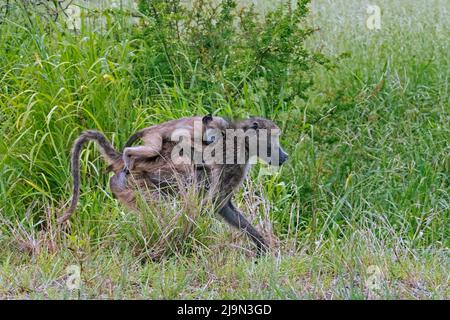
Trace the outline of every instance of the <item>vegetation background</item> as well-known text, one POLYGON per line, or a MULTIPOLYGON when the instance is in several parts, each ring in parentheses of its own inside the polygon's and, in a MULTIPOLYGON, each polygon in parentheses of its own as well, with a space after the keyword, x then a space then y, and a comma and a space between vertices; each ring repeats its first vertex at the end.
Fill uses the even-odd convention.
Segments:
POLYGON ((449 150, 449 2, 444 0, 308 1, 271 3, 258 0, 256 7, 247 2, 198 0, 184 5, 177 0, 141 0, 136 9, 118 6, 104 9, 83 9, 83 17, 75 31, 60 7, 37 5, 32 1, 0 1, 0 239, 0 298, 155 298, 378 299, 449 299, 449 276, 449 150), (178 200, 140 215, 128 212, 110 195, 105 167, 93 143, 82 152, 82 194, 80 204, 67 229, 61 230, 54 221, 71 194, 69 154, 72 141, 84 129, 96 129, 105 133, 119 150, 138 128, 170 119, 208 112, 237 118, 255 114, 273 119, 283 130, 282 143, 290 154, 289 162, 278 173, 267 175, 263 165, 256 166, 236 200, 239 207, 272 242, 271 253, 255 262, 248 239, 211 215, 197 218, 193 232, 186 233, 185 225, 164 221, 166 215, 184 216, 178 200), (366 27, 369 3, 381 7, 381 30, 371 30, 366 27), (66 285, 73 275, 69 266, 79 266, 81 279, 78 290, 66 285), (166 249, 158 261, 144 259, 155 246, 166 249), (169 244, 164 236, 167 232, 182 235, 169 244))

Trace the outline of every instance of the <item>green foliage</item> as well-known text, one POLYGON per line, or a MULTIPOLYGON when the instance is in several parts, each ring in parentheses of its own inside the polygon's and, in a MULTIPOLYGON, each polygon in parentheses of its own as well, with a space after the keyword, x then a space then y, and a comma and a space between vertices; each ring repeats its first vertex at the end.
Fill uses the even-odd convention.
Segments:
POLYGON ((184 89, 185 98, 189 101, 199 101, 207 107, 208 111, 217 112, 226 105, 228 109, 223 111, 233 114, 237 108, 247 113, 252 111, 267 117, 274 116, 277 109, 285 109, 287 104, 296 98, 305 98, 307 89, 312 85, 311 69, 316 64, 325 62, 324 56, 318 53, 313 53, 305 47, 304 42, 313 30, 305 26, 305 18, 308 14, 307 1, 303 0, 298 2, 294 9, 287 3, 281 4, 265 16, 258 14, 254 7, 238 7, 235 0, 211 1, 198 0, 192 3, 191 8, 187 9, 178 1, 148 1, 142 0, 139 7, 145 16, 146 25, 137 36, 145 42, 144 52, 137 64, 139 76, 151 80, 148 86, 149 94, 159 93, 162 87, 180 87, 184 89), (254 99, 248 100, 249 95, 254 99))

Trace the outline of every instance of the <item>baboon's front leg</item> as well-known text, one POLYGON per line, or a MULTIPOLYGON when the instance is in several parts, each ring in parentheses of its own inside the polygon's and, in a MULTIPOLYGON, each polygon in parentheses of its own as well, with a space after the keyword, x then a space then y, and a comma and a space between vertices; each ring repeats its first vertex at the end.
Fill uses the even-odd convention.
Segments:
POLYGON ((244 231, 252 240, 256 244, 257 248, 257 252, 258 256, 265 253, 268 246, 266 242, 262 236, 246 219, 234 206, 230 199, 226 205, 219 210, 219 214, 231 225, 239 229, 244 231))

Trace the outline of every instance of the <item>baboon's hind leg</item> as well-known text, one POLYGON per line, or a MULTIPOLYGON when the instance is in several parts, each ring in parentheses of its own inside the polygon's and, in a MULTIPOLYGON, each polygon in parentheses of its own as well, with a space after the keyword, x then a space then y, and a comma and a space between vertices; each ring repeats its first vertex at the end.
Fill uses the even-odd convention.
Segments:
POLYGON ((246 219, 234 206, 230 199, 226 205, 219 210, 219 214, 231 225, 245 232, 257 246, 257 252, 258 256, 265 253, 268 247, 263 237, 246 219))

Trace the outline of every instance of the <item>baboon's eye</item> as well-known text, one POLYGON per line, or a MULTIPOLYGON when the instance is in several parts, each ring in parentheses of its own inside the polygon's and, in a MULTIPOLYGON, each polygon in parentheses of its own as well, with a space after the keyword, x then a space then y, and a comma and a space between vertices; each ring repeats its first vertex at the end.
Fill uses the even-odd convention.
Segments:
POLYGON ((220 134, 220 130, 218 133, 216 129, 207 129, 205 133, 205 142, 207 145, 212 143, 219 139, 218 134, 220 134))

